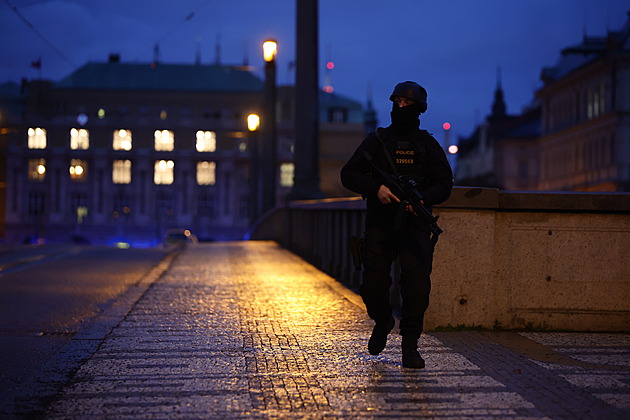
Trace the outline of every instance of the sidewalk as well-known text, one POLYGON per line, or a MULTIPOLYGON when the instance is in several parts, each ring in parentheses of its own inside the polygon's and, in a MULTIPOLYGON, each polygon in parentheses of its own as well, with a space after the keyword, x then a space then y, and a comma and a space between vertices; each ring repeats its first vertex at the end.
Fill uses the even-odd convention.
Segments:
POLYGON ((614 334, 453 332, 423 334, 421 351, 428 365, 424 370, 402 369, 400 362, 400 337, 393 332, 383 354, 371 357, 365 349, 372 325, 356 295, 289 252, 270 242, 236 242, 197 245, 187 248, 145 292, 101 343, 92 357, 79 368, 72 382, 52 405, 45 418, 123 419, 128 418, 345 418, 626 419, 630 418, 630 335, 614 334))

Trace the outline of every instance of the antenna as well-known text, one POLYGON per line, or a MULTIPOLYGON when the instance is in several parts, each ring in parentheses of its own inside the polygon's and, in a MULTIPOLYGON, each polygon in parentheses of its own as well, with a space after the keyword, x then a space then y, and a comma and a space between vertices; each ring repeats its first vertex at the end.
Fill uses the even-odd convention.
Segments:
POLYGON ((334 68, 334 62, 330 59, 331 55, 331 49, 330 45, 327 45, 327 56, 326 67, 325 71, 324 76, 323 90, 328 93, 333 93, 334 89, 332 85, 332 71, 334 68))
POLYGON ((220 65, 221 61, 221 33, 217 34, 217 40, 215 48, 215 63, 216 65, 220 65))
POLYGON ((248 43, 247 41, 243 41, 243 66, 247 67, 249 64, 249 54, 248 43))
POLYGON ((501 66, 497 66, 497 88, 501 89, 501 66))
POLYGON ((196 48, 195 63, 196 65, 200 65, 201 63, 201 39, 202 39, 201 35, 197 35, 195 38, 196 48))

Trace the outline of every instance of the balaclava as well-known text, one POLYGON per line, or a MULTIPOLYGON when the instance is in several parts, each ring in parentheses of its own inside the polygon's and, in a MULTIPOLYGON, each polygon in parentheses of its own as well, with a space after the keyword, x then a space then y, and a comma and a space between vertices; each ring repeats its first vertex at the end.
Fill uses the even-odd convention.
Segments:
POLYGON ((422 111, 422 105, 418 103, 414 103, 408 106, 400 107, 394 102, 390 116, 391 114, 392 127, 396 133, 401 134, 409 133, 419 128, 419 116, 422 111))

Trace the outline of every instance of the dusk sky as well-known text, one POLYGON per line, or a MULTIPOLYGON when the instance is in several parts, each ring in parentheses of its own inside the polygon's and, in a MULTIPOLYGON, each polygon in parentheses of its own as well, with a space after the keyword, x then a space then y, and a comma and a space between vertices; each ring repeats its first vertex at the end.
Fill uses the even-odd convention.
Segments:
MULTIPOLYGON (((388 125, 391 106, 388 98, 396 82, 414 79, 428 90, 428 112, 422 116, 422 126, 442 140, 442 123, 447 120, 453 125, 451 139, 469 135, 476 124, 490 112, 499 66, 508 113, 519 113, 534 97, 535 90, 541 86, 540 73, 542 68, 556 63, 563 48, 581 43, 583 35, 602 36, 609 30, 619 30, 626 21, 630 5, 627 0, 387 0, 319 0, 320 84, 325 80, 325 62, 335 62, 330 78, 336 92, 365 104, 370 86, 380 125, 388 125)), ((262 78, 262 42, 269 37, 278 41, 278 84, 294 83, 294 75, 289 63, 295 59, 295 22, 296 0, 253 1, 249 0, 106 0, 0 0, 0 83, 41 77, 58 81, 89 61, 106 61, 109 53, 119 53, 123 62, 149 63, 154 57, 154 45, 159 44, 160 61, 167 63, 194 63, 197 50, 201 51, 202 64, 215 63, 217 41, 221 46, 220 63, 240 65, 247 61, 262 78), (32 69, 31 63, 40 58, 41 70, 32 69)))

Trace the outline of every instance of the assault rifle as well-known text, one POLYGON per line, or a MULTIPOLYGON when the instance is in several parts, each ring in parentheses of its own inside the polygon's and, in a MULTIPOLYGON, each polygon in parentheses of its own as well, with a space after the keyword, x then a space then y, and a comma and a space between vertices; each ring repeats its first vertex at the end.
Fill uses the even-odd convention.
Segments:
POLYGON ((367 160, 385 180, 385 184, 392 192, 397 197, 401 200, 401 204, 411 206, 413 212, 429 225, 433 235, 432 240, 435 245, 439 236, 443 231, 437 223, 439 216, 433 216, 431 212, 422 202, 423 196, 418 189, 417 183, 412 179, 408 177, 400 175, 395 176, 384 170, 374 162, 373 158, 369 152, 365 151, 364 156, 367 160))

